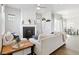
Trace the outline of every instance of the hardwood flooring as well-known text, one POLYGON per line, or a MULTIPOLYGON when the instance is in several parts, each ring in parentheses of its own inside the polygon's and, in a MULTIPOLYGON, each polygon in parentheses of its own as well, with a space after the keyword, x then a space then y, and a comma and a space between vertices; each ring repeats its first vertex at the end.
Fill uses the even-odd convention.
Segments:
POLYGON ((68 48, 64 45, 64 46, 61 47, 57 50, 50 55, 79 55, 79 52, 68 48))
POLYGON ((65 45, 61 47, 51 54, 52 55, 79 55, 79 36, 68 36, 67 40, 66 41, 66 45, 65 45))

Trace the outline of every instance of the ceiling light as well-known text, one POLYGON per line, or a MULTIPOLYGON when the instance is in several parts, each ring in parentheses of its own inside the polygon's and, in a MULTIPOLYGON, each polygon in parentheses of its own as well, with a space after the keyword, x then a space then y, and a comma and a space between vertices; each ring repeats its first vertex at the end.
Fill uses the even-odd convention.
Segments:
POLYGON ((37 10, 40 10, 40 7, 37 7, 37 10))

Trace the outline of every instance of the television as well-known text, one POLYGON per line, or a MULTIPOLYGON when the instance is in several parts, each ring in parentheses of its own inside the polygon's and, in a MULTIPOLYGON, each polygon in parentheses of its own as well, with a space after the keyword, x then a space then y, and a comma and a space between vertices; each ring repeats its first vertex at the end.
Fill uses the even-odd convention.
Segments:
POLYGON ((35 27, 23 27, 23 38, 32 38, 35 34, 35 27))

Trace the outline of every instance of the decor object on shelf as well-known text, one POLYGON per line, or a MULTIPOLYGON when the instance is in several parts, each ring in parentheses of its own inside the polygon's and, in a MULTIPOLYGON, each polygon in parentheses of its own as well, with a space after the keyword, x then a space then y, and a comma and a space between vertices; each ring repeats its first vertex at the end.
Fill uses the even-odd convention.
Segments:
POLYGON ((24 20, 22 20, 22 24, 24 24, 24 20))
POLYGON ((28 20, 29 24, 31 24, 31 20, 30 19, 28 20))

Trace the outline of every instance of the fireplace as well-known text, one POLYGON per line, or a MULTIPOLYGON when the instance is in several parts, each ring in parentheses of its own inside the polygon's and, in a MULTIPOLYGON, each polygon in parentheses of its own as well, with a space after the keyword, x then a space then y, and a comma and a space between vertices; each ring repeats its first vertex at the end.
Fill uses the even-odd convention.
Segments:
POLYGON ((35 27, 23 27, 23 38, 27 38, 28 39, 33 37, 34 34, 35 36, 35 27))

